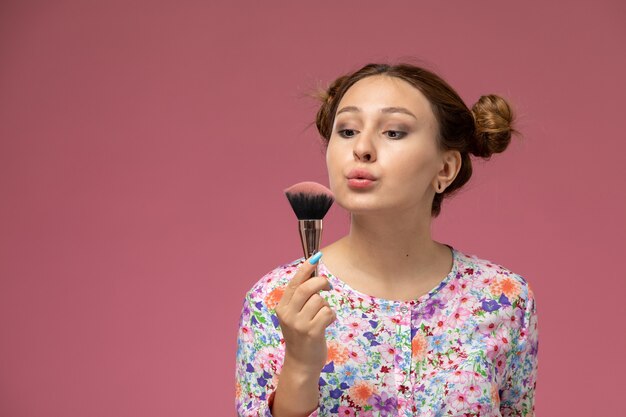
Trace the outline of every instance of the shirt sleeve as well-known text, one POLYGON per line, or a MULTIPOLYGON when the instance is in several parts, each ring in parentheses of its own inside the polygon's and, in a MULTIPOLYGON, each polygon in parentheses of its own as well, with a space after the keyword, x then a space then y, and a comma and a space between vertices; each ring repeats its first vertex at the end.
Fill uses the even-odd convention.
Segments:
POLYGON ((507 354, 508 373, 505 377, 504 384, 500 392, 500 410, 503 417, 534 417, 535 393, 538 364, 538 325, 535 299, 532 291, 528 285, 527 297, 519 299, 526 301, 522 309, 519 331, 517 338, 513 338, 512 347, 507 354))
POLYGON ((271 361, 280 357, 279 347, 280 343, 280 336, 274 330, 274 325, 267 309, 262 301, 253 299, 250 291, 245 296, 240 317, 237 339, 236 370, 236 408, 238 417, 272 417, 270 399, 272 399, 276 384, 277 364, 271 361))
MULTIPOLYGON (((271 409, 280 371, 284 360, 284 346, 278 320, 273 310, 269 310, 265 302, 248 292, 245 297, 240 318, 237 340, 236 369, 236 408, 238 417, 272 417, 271 409)), ((313 417, 318 415, 319 408, 309 415, 313 417)))

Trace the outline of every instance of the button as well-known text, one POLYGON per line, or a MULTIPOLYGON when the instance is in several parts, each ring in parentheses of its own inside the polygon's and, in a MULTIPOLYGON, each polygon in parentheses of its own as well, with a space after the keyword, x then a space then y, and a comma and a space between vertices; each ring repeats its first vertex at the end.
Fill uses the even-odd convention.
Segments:
POLYGON ((410 390, 406 390, 404 393, 404 396, 408 398, 411 397, 412 394, 410 390))
POLYGON ((409 309, 408 308, 408 307, 403 305, 400 309, 402 313, 407 313, 409 309))

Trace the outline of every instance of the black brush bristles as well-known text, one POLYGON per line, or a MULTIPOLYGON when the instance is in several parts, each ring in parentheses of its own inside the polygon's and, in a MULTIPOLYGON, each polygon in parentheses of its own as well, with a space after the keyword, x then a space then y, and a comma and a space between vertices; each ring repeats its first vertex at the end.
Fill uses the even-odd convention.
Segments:
POLYGON ((294 212, 299 220, 323 219, 330 208, 334 201, 334 197, 331 191, 323 185, 313 182, 303 182, 294 185, 284 190, 286 196, 289 201, 294 212))

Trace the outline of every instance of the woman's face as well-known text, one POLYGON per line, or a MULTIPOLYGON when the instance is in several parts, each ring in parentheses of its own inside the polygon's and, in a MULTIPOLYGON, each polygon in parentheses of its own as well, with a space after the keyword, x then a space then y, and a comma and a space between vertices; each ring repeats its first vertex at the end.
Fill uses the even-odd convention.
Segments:
POLYGON ((405 81, 395 77, 378 75, 363 78, 348 89, 339 103, 326 155, 330 187, 338 204, 352 213, 382 211, 426 210, 429 215, 438 175, 443 166, 442 155, 438 149, 436 140, 438 129, 435 117, 425 96, 417 89, 405 81), (361 168, 376 178, 369 182, 357 179, 349 180, 350 171, 361 168))

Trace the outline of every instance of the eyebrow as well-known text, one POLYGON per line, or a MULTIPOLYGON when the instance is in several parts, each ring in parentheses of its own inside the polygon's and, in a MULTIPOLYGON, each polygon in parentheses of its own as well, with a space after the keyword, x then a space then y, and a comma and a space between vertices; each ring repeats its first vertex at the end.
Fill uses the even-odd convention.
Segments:
MULTIPOLYGON (((407 109, 403 107, 385 107, 380 110, 381 113, 389 114, 390 113, 401 113, 406 114, 411 116, 417 120, 417 117, 411 112, 407 109)), ((359 112, 362 110, 358 107, 354 106, 346 106, 337 112, 337 115, 344 112, 359 112)))

